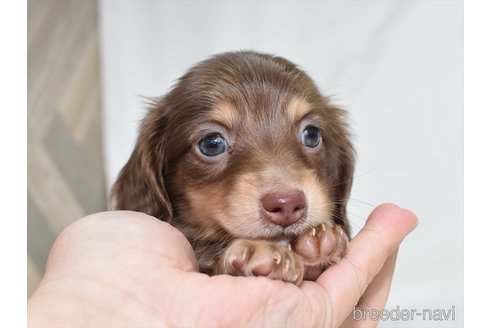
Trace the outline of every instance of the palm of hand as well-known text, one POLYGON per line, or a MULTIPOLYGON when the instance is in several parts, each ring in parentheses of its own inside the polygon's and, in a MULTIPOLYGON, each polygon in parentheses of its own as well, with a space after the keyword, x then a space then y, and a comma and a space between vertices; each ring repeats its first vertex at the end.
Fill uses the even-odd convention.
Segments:
MULTIPOLYGON (((54 246, 48 262, 46 274, 40 287, 29 302, 30 322, 35 321, 37 311, 49 294, 54 305, 51 310, 61 325, 70 324, 75 315, 83 314, 83 322, 75 322, 83 325, 188 326, 338 326, 343 323, 364 292, 364 304, 377 308, 384 306, 389 290, 396 254, 395 250, 403 238, 416 224, 416 218, 412 213, 386 204, 375 211, 372 216, 380 216, 367 224, 365 229, 351 242, 348 253, 341 262, 324 272, 316 282, 304 282, 301 286, 261 277, 235 277, 224 275, 211 277, 197 272, 197 265, 191 247, 183 235, 168 224, 146 215, 132 212, 110 212, 93 215, 78 221, 61 234, 54 246), (377 245, 368 252, 367 244, 377 245), (382 227, 392 233, 386 234, 382 227)), ((350 322, 352 326, 361 322, 350 322)))

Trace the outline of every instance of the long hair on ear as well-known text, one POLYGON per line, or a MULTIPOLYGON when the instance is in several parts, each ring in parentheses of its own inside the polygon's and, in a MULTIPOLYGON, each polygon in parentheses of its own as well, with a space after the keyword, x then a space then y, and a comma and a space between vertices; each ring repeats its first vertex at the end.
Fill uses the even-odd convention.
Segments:
POLYGON ((334 222, 342 227, 350 239, 350 223, 347 214, 347 204, 349 199, 353 178, 355 162, 355 151, 350 139, 350 135, 348 126, 346 122, 346 111, 330 104, 328 100, 326 102, 326 109, 331 115, 330 131, 332 134, 333 148, 329 153, 330 157, 329 161, 334 178, 332 182, 332 189, 335 208, 333 216, 334 222))
POLYGON ((138 211, 151 215, 161 220, 168 221, 172 216, 172 207, 165 186, 163 174, 167 166, 165 141, 161 132, 165 130, 167 123, 167 118, 164 101, 150 100, 149 111, 143 120, 140 127, 138 139, 136 145, 130 158, 119 174, 118 178, 112 188, 111 197, 114 209, 138 211))

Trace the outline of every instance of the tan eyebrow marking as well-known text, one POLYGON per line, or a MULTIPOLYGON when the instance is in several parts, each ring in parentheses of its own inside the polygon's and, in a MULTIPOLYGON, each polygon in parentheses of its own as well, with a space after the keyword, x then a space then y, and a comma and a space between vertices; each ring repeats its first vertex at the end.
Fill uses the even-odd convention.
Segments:
POLYGON ((311 108, 311 107, 307 101, 302 98, 294 98, 289 104, 287 108, 288 115, 292 122, 297 122, 301 120, 304 116, 310 112, 311 108))
POLYGON ((227 103, 220 103, 214 107, 210 114, 210 118, 225 126, 230 128, 234 126, 234 124, 238 119, 238 114, 234 107, 227 103))

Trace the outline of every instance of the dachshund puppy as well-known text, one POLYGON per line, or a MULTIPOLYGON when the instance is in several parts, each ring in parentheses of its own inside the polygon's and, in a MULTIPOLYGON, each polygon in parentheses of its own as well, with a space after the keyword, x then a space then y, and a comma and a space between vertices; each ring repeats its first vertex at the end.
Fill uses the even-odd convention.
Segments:
POLYGON ((138 140, 131 157, 120 173, 112 192, 116 208, 143 212, 170 223, 186 236, 194 249, 201 271, 210 274, 226 274, 248 276, 265 276, 297 284, 304 280, 315 280, 323 270, 342 257, 348 245, 349 227, 346 210, 354 167, 354 152, 348 134, 343 111, 332 105, 321 95, 313 81, 300 69, 289 61, 280 57, 248 51, 221 54, 197 64, 186 73, 166 96, 155 101, 141 124, 138 140))

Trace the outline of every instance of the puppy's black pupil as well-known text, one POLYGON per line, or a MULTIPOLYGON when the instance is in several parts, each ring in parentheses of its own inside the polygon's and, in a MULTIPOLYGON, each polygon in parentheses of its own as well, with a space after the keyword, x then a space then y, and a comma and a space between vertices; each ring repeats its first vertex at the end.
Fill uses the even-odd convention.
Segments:
POLYGON ((225 140, 221 135, 217 134, 218 135, 211 135, 204 138, 200 140, 198 145, 201 152, 203 154, 207 156, 216 156, 225 152, 226 151, 227 145, 225 140))
POLYGON ((320 142, 320 132, 318 128, 311 126, 307 126, 303 131, 301 135, 302 143, 308 147, 313 148, 317 146, 320 142))

